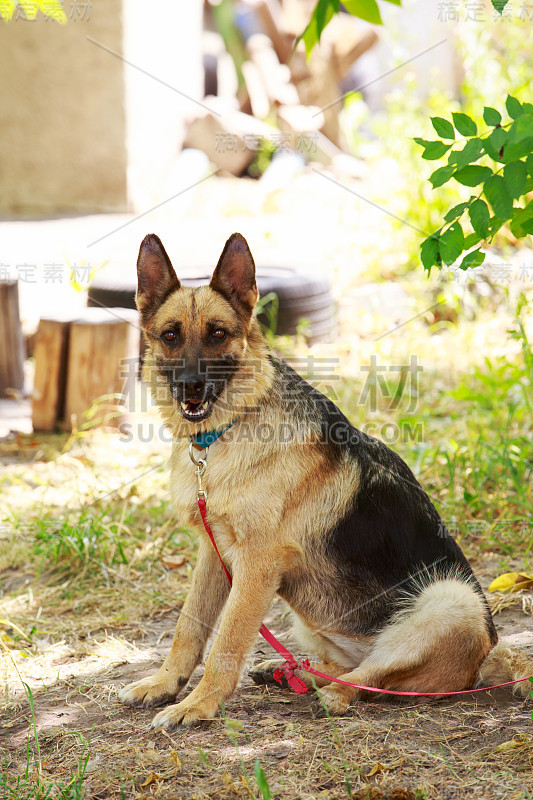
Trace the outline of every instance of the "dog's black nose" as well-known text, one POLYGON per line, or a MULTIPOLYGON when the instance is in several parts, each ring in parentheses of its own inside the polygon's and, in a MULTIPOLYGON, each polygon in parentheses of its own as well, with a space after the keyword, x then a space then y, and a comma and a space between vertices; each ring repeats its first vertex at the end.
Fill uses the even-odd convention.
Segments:
POLYGON ((205 389, 205 381, 198 376, 194 376, 183 381, 184 400, 187 401, 200 402, 204 399, 205 389))

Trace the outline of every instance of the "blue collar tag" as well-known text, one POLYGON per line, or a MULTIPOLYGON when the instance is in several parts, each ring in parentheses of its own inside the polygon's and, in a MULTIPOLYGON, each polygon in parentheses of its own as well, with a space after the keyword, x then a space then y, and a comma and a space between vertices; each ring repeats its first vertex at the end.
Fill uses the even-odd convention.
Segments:
POLYGON ((231 428, 236 421, 235 418, 231 423, 221 430, 215 430, 202 433, 195 436, 191 436, 190 439, 194 444, 203 449, 208 448, 230 428, 231 428))

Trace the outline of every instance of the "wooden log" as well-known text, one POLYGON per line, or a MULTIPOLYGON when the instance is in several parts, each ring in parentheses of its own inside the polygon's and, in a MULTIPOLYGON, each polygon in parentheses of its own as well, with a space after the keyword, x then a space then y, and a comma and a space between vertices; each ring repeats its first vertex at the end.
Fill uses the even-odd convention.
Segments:
MULTIPOLYGON (((341 86, 341 79, 345 77, 353 63, 364 53, 374 45, 378 38, 376 31, 362 28, 359 21, 347 14, 343 13, 334 17, 324 30, 318 47, 314 48, 310 58, 306 58, 305 49, 301 41, 290 61, 292 80, 298 91, 300 101, 303 105, 320 107, 324 116, 324 123, 321 127, 321 132, 338 147, 346 149, 339 126, 339 113, 343 107, 345 94, 341 86)), ((304 3, 293 4, 299 14, 304 3)))
POLYGON ((213 110, 195 118, 189 125, 184 146, 201 150, 221 169, 239 176, 250 164, 259 148, 261 139, 270 138, 277 132, 276 128, 247 114, 242 113, 230 107, 228 103, 217 98, 210 98, 209 105, 213 110))
POLYGON ((288 105, 299 103, 298 91, 291 82, 291 72, 288 66, 281 63, 268 37, 262 34, 253 34, 247 42, 247 48, 251 61, 255 64, 263 82, 270 101, 274 103, 288 105))
POLYGON ((0 397, 4 397, 7 389, 22 390, 24 383, 24 344, 19 312, 19 306, 18 285, 17 281, 0 281, 0 397))
POLYGON ((270 111, 270 105, 269 98, 260 73, 256 65, 251 61, 244 61, 241 68, 247 91, 250 104, 250 109, 254 117, 262 120, 266 118, 270 111))
POLYGON ((40 319, 35 341, 35 369, 34 388, 32 406, 32 419, 34 431, 53 431, 64 416, 67 363, 70 321, 63 319, 40 319))
POLYGON ((335 145, 340 146, 340 139, 339 112, 342 107, 342 93, 332 60, 332 50, 325 42, 320 47, 314 49, 308 62, 306 61, 305 52, 298 50, 295 54, 291 64, 293 81, 295 83, 301 104, 308 106, 316 106, 322 111, 323 117, 322 133, 335 145))
POLYGON ((32 414, 34 431, 52 431, 65 422, 67 427, 81 424, 85 413, 92 408, 91 424, 118 424, 121 401, 110 396, 133 388, 137 371, 139 334, 138 313, 132 309, 115 308, 111 309, 87 308, 81 317, 73 319, 69 316, 41 319, 35 342, 35 379, 32 414), (105 395, 109 397, 96 406, 95 401, 105 395))
POLYGON ((257 11, 259 18, 266 33, 270 39, 278 57, 281 63, 288 64, 291 57, 296 36, 284 30, 282 19, 282 10, 279 0, 254 0, 249 4, 257 11))
POLYGON ((135 367, 138 356, 139 331, 138 314, 135 310, 118 308, 110 309, 88 308, 81 317, 71 322, 70 329, 65 407, 65 420, 68 426, 81 424, 84 414, 90 413, 90 424, 118 425, 120 421, 120 408, 124 405, 121 400, 112 396, 122 394, 125 381, 135 367))
POLYGON ((347 49, 343 49, 340 43, 335 46, 333 50, 333 64, 339 79, 344 78, 352 65, 357 59, 371 48, 378 40, 378 36, 374 29, 368 29, 360 34, 359 38, 352 42, 347 49))

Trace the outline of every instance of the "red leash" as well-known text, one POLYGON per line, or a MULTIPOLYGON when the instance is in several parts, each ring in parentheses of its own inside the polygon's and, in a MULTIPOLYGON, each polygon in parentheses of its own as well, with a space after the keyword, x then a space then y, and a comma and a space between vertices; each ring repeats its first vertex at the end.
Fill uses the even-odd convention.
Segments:
MULTIPOLYGON (((387 690, 354 684, 325 674, 311 667, 308 658, 297 662, 293 655, 287 650, 263 623, 258 631, 268 643, 285 659, 285 663, 275 671, 273 676, 276 681, 281 684, 284 675, 293 690, 298 694, 306 693, 308 689, 303 682, 295 673, 295 669, 301 669, 309 673, 339 684, 376 693, 404 696, 447 696, 467 694, 499 688, 529 680, 529 677, 506 682, 498 685, 451 692, 411 692, 392 690, 387 690)), ((218 556, 230 585, 232 585, 232 578, 221 556, 207 518, 206 496, 200 485, 198 496, 198 505, 205 529, 218 556)))

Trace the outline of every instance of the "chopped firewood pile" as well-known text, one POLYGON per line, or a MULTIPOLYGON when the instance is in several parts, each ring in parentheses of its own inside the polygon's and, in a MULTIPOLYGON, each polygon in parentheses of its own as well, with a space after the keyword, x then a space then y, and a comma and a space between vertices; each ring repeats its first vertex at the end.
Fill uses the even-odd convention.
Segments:
POLYGON ((218 6, 206 4, 203 52, 205 73, 205 90, 204 107, 189 123, 184 146, 202 150, 219 169, 235 175, 243 175, 266 140, 273 149, 299 153, 304 159, 328 164, 344 149, 338 116, 343 106, 343 97, 350 88, 350 72, 356 60, 376 43, 378 37, 374 29, 346 13, 338 14, 325 29, 320 43, 307 60, 303 42, 297 40, 311 16, 312 4, 302 0, 246 0, 236 5, 232 21, 217 11, 218 6))

